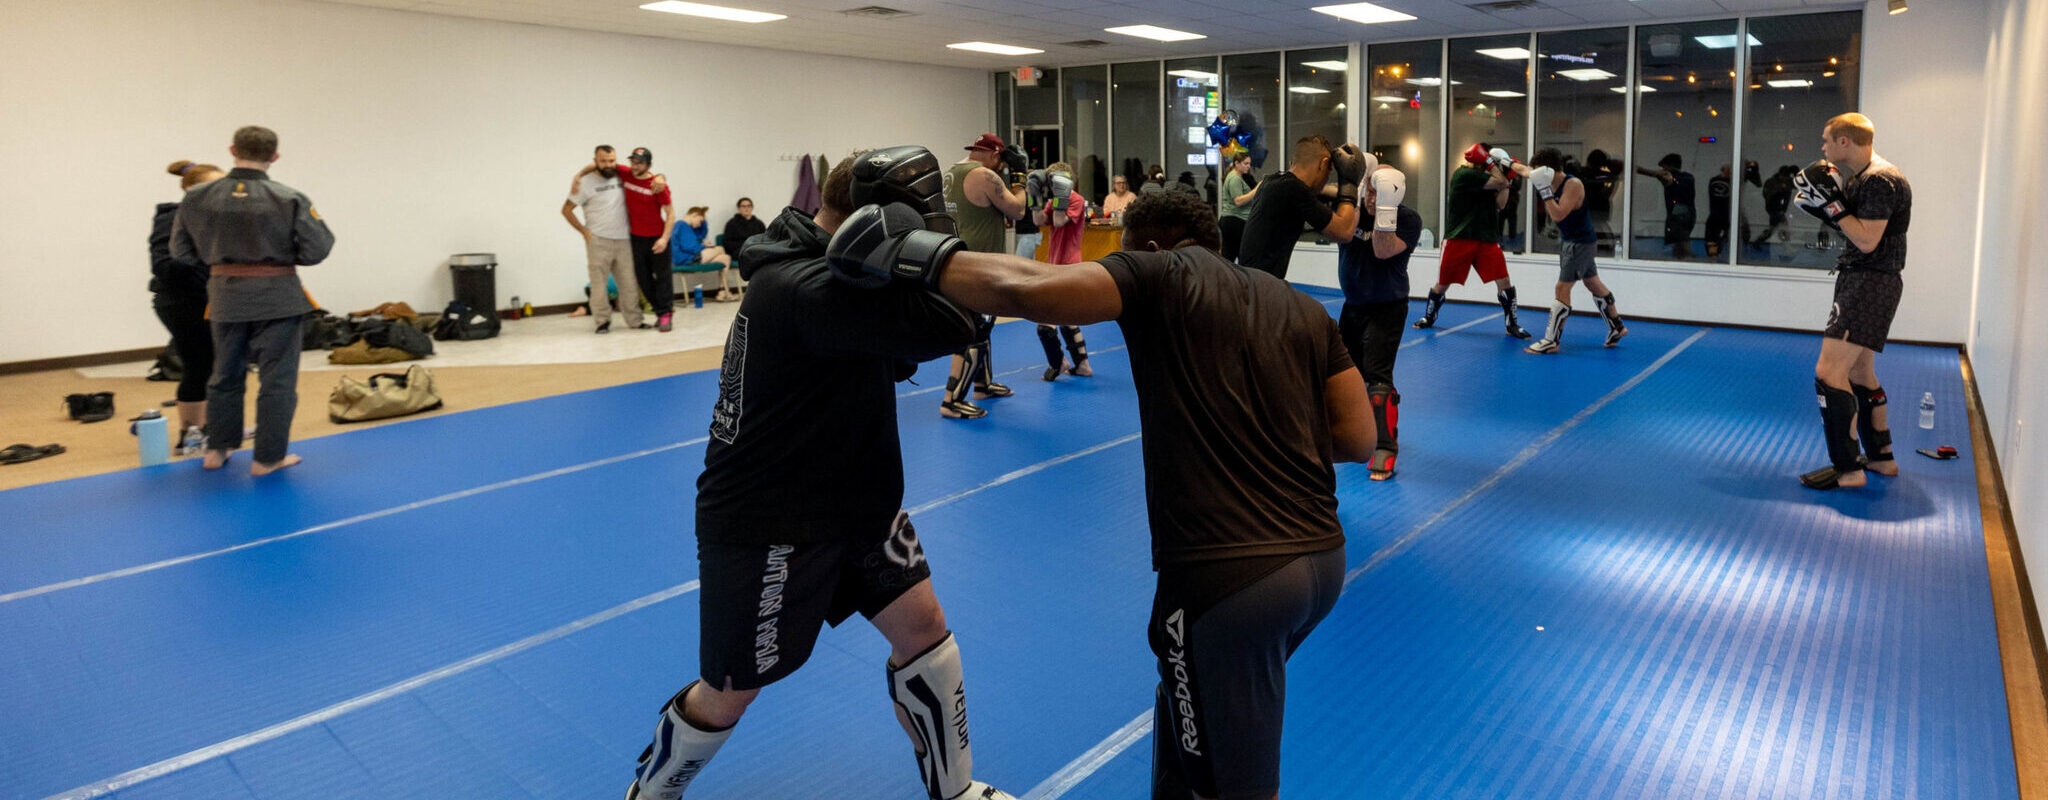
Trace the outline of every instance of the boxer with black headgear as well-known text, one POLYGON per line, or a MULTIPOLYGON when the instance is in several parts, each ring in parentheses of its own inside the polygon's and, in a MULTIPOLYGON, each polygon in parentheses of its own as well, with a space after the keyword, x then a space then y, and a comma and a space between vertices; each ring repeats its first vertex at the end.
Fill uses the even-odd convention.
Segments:
POLYGON ((667 702, 626 796, 629 800, 678 799, 727 738, 761 688, 789 676, 808 660, 824 624, 838 625, 858 611, 891 643, 886 676, 899 719, 912 742, 925 786, 932 800, 1011 800, 1011 796, 973 779, 960 651, 931 585, 921 543, 901 505, 905 486, 893 384, 898 364, 934 359, 965 347, 979 335, 979 316, 919 285, 861 288, 833 279, 825 261, 826 246, 854 208, 851 197, 888 198, 917 226, 946 220, 929 214, 938 164, 923 148, 895 148, 852 155, 828 173, 816 217, 788 208, 741 253, 741 270, 750 283, 728 335, 705 463, 697 485, 696 529, 700 567, 700 677, 667 702), (787 502, 789 486, 806 486, 804 503, 787 502), (924 202, 924 214, 902 201, 924 202))

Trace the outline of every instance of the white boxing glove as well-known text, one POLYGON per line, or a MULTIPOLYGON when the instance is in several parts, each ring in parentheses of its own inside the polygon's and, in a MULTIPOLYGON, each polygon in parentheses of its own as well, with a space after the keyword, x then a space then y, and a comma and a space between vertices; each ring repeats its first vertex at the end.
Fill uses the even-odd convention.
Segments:
POLYGON ((1547 201, 1554 198, 1553 182, 1556 174, 1553 168, 1545 166, 1533 169, 1529 172, 1527 177, 1541 199, 1547 201))
POLYGON ((1398 169, 1391 167, 1382 167, 1371 174, 1372 185, 1376 194, 1375 230, 1384 231, 1393 231, 1397 229, 1398 209, 1405 196, 1405 175, 1398 169))
POLYGON ((1489 156, 1488 163, 1503 169, 1508 169, 1514 163, 1514 159, 1502 148, 1496 147, 1489 150, 1489 156))

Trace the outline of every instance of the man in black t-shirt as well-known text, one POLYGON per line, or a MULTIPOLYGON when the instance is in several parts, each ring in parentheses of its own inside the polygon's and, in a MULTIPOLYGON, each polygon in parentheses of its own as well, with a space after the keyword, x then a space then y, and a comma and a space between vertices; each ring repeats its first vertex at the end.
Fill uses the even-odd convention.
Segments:
POLYGON ((1867 483, 1866 470, 1889 476, 1898 474, 1887 419, 1887 397, 1874 371, 1874 356, 1883 350, 1902 292, 1912 200, 1911 186, 1898 168, 1874 152, 1874 124, 1858 112, 1834 116, 1823 129, 1823 158, 1793 178, 1798 191, 1793 204, 1844 235, 1849 245, 1839 257, 1833 302, 1815 371, 1830 465, 1802 475, 1801 482, 1812 488, 1860 487, 1867 483))
POLYGON ((836 233, 827 253, 834 272, 848 281, 925 284, 978 311, 1065 325, 1117 320, 1128 345, 1139 404, 1154 565, 1160 576, 1148 635, 1159 664, 1154 797, 1270 797, 1277 794, 1286 660, 1333 606, 1342 589, 1344 536, 1337 517, 1333 460, 1367 461, 1376 447, 1371 401, 1336 327, 1320 304, 1271 275, 1223 261, 1213 208, 1199 197, 1165 193, 1141 197, 1124 212, 1124 250, 1091 262, 1059 267, 1009 256, 966 252, 951 236, 917 229, 916 214, 900 206, 861 208, 836 233))
POLYGON ((1682 157, 1672 152, 1659 160, 1657 169, 1638 167, 1637 174, 1658 179, 1663 186, 1666 215, 1663 241, 1672 248, 1671 253, 1674 260, 1685 260, 1692 256, 1691 242, 1692 230, 1697 220, 1694 176, 1682 169, 1682 157))
POLYGON ((1239 246, 1236 263, 1285 279, 1295 244, 1305 229, 1319 230, 1335 241, 1350 241, 1360 220, 1357 205, 1359 183, 1377 166, 1376 159, 1350 143, 1336 148, 1318 134, 1297 140, 1288 169, 1274 174, 1261 183, 1252 203, 1239 246), (1333 172, 1337 176, 1338 192, 1335 210, 1323 203, 1322 188, 1333 172))
POLYGON ((924 148, 894 148, 851 155, 829 172, 816 217, 788 208, 760 235, 750 239, 739 263, 750 285, 727 338, 705 464, 697 486, 696 528, 701 581, 700 678, 664 704, 655 735, 625 796, 630 800, 677 799, 719 748, 762 687, 788 676, 808 659, 823 624, 838 625, 857 611, 871 621, 892 646, 887 671, 899 720, 911 738, 932 800, 1012 800, 1011 796, 972 779, 960 654, 932 588, 922 546, 901 505, 904 486, 894 386, 906 364, 954 353, 979 338, 977 316, 936 293, 908 284, 867 291, 833 279, 825 262, 826 245, 862 196, 914 202, 933 224, 951 224, 943 214, 941 167, 924 148), (803 487, 801 502, 791 502, 790 487, 803 487))
POLYGON ((1407 263, 1420 237, 1422 221, 1418 212, 1400 204, 1405 195, 1405 175, 1395 168, 1382 166, 1368 179, 1367 205, 1376 220, 1371 231, 1361 228, 1355 240, 1338 245, 1339 280, 1345 299, 1339 318, 1339 329, 1368 389, 1377 425, 1377 446, 1369 467, 1371 480, 1387 480, 1393 476, 1398 448, 1398 409, 1400 398, 1393 381, 1394 364, 1406 324, 1410 289, 1407 263))

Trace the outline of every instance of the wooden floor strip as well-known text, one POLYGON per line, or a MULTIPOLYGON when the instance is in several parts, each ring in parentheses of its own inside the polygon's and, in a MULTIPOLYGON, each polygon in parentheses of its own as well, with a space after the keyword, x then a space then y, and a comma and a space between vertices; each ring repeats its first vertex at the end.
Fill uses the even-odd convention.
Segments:
POLYGON ((1966 352, 1960 362, 1971 400, 1969 417, 1992 593, 2004 673, 2020 796, 2025 800, 2048 800, 2048 674, 2042 670, 2048 659, 2041 635, 2041 623, 2015 536, 2015 530, 1993 444, 1989 436, 1971 361, 1966 352))

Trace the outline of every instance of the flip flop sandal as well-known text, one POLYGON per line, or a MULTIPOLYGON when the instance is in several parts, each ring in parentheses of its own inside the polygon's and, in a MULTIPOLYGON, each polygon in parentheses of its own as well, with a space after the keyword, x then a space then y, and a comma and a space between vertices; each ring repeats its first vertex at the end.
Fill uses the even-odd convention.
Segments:
POLYGON ((0 465, 23 463, 63 453, 67 450, 62 445, 54 444, 37 447, 25 444, 15 444, 0 450, 0 465))

